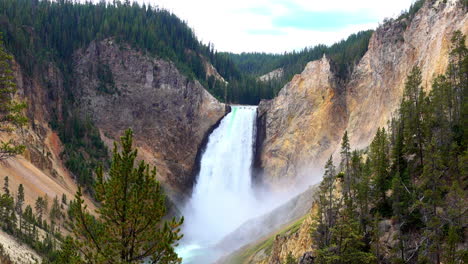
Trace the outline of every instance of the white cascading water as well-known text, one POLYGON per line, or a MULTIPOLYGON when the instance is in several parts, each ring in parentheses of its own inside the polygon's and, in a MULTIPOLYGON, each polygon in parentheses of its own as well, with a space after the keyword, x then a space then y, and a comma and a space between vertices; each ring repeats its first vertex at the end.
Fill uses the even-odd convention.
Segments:
POLYGON ((186 221, 183 228, 184 239, 177 251, 179 256, 183 258, 183 263, 200 264, 211 263, 217 257, 213 248, 209 248, 235 229, 246 220, 260 213, 252 186, 252 180, 251 169, 253 157, 253 149, 255 130, 256 106, 232 106, 231 112, 223 118, 220 124, 209 137, 206 149, 201 158, 200 170, 191 199, 182 211, 186 221))

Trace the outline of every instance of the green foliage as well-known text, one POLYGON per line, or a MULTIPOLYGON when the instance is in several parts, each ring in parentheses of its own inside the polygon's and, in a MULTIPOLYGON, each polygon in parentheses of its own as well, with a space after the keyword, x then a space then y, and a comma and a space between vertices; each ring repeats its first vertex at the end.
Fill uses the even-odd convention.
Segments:
MULTIPOLYGON (((24 201, 24 187, 20 183, 17 194, 16 203, 8 188, 8 177, 5 177, 5 183, 2 194, 0 191, 0 227, 2 230, 18 239, 22 243, 24 243, 30 247, 43 257, 44 263, 48 263, 56 258, 56 250, 57 242, 62 239, 60 234, 48 228, 46 221, 41 219, 42 217, 39 213, 34 214, 32 206, 27 204, 23 211, 24 201), (41 227, 43 230, 39 231, 41 227)), ((40 208, 42 215, 47 209, 46 198, 39 197, 36 201, 36 211, 40 208)))
POLYGON ((98 91, 109 94, 113 94, 117 91, 115 85, 112 73, 108 65, 106 64, 99 63, 98 65, 97 74, 99 81, 98 91))
POLYGON ((48 202, 47 197, 38 197, 35 203, 35 207, 36 213, 38 216, 38 221, 39 225, 42 225, 42 222, 44 214, 48 209, 48 202))
POLYGON ((108 151, 102 140, 101 140, 99 131, 90 119, 84 119, 76 112, 72 112, 68 115, 66 111, 62 121, 55 121, 52 123, 52 127, 57 130, 60 138, 64 145, 64 149, 61 156, 65 161, 65 165, 73 174, 78 184, 83 185, 90 194, 94 194, 93 186, 95 180, 92 175, 92 171, 102 162, 107 166, 108 155, 108 151))
POLYGON ((286 260, 285 264, 296 264, 297 262, 297 261, 292 254, 292 252, 289 252, 286 258, 286 260))
POLYGON ((341 147, 341 152, 340 150, 341 157, 340 168, 343 173, 343 186, 342 190, 344 198, 349 198, 351 190, 351 178, 350 171, 351 155, 351 151, 348 134, 346 130, 342 138, 341 147))
MULTIPOLYGON (((27 118, 21 113, 26 107, 26 103, 18 102, 12 98, 16 91, 16 86, 14 79, 13 72, 11 68, 12 58, 6 51, 3 44, 2 34, 0 34, 0 132, 13 132, 15 128, 23 126, 27 123, 27 118)), ((0 160, 5 159, 20 154, 25 150, 25 146, 17 143, 12 140, 0 141, 0 160)))
POLYGON ((81 258, 79 253, 76 249, 77 245, 76 241, 70 236, 67 236, 61 246, 61 249, 57 252, 57 256, 56 259, 50 264, 60 264, 64 263, 71 264, 84 264, 83 260, 81 258))
POLYGON ((101 205, 97 212, 99 218, 95 218, 88 213, 80 189, 76 195, 76 199, 73 203, 72 225, 75 236, 79 239, 77 246, 88 263, 142 263, 147 257, 155 263, 180 263, 180 260, 175 252, 174 247, 181 238, 180 229, 183 219, 177 220, 164 221, 163 218, 166 214, 165 197, 160 184, 156 179, 156 168, 150 169, 149 165, 142 161, 136 164, 137 150, 132 149, 132 131, 128 129, 121 139, 121 153, 115 143, 114 154, 108 177, 104 178, 102 166, 97 169, 96 197, 101 201, 101 205))
POLYGON ((247 75, 251 75, 256 77, 262 75, 279 68, 284 70, 283 76, 277 80, 271 80, 266 83, 273 98, 285 84, 291 80, 294 75, 302 72, 308 62, 322 58, 325 53, 332 61, 333 66, 336 70, 338 77, 344 79, 348 78, 354 67, 360 60, 367 50, 369 41, 373 31, 369 30, 350 35, 347 39, 339 42, 328 47, 324 45, 318 45, 314 47, 282 54, 252 53, 243 53, 239 54, 223 53, 226 57, 230 58, 242 73, 247 75))
MULTIPOLYGON (((467 252, 462 243, 466 240, 467 183, 467 147, 464 139, 466 126, 462 113, 466 103, 464 97, 468 90, 467 80, 467 63, 468 51, 465 46, 464 36, 457 31, 452 39, 452 50, 450 57, 450 64, 446 74, 435 78, 430 93, 426 94, 421 84, 421 71, 415 66, 408 75, 402 102, 397 116, 391 120, 388 131, 379 128, 370 146, 366 151, 352 152, 349 167, 345 169, 350 150, 346 133, 343 138, 341 172, 336 177, 341 180, 342 188, 348 189, 341 196, 334 192, 326 169, 320 189, 318 203, 318 220, 313 234, 316 241, 318 263, 375 263, 378 259, 378 263, 463 263, 467 256, 467 252), (384 232, 390 232, 394 241, 389 253, 384 253, 380 239, 384 232), (330 207, 333 203, 335 216, 330 223, 325 220, 330 207), (393 231, 382 227, 392 225, 393 231)), ((333 166, 330 159, 325 168, 333 166)))
MULTIPOLYGON (((211 44, 206 45, 198 41, 193 31, 184 22, 168 11, 157 7, 117 1, 112 2, 86 3, 80 3, 69 1, 50 1, 6 0, 0 2, 0 8, 3 12, 2 29, 5 33, 7 47, 28 73, 32 73, 43 64, 54 60, 64 71, 66 75, 70 74, 73 53, 76 49, 86 47, 91 41, 112 38, 121 43, 126 43, 137 49, 157 57, 169 60, 175 63, 178 69, 190 79, 198 79, 216 98, 225 100, 225 85, 208 77, 205 70, 205 61, 211 63, 228 82, 226 99, 230 102, 249 104, 257 103, 262 98, 271 98, 274 93, 268 92, 269 87, 256 81, 253 77, 243 75, 229 57, 215 51, 211 44)), ((111 94, 116 92, 111 73, 104 64, 99 64, 98 74, 100 78, 99 91, 111 94)))
POLYGON ((409 9, 401 14, 397 19, 398 20, 400 20, 407 19, 411 21, 417 12, 421 9, 425 2, 425 0, 418 0, 411 4, 411 5, 409 9))
POLYGON ((382 216, 389 216, 390 212, 389 211, 389 207, 386 195, 387 190, 390 188, 390 182, 388 170, 389 164, 389 144, 387 134, 385 130, 379 128, 370 146, 369 155, 370 165, 371 169, 374 173, 373 178, 373 184, 375 187, 374 191, 376 192, 375 197, 379 197, 378 204, 377 208, 382 216))

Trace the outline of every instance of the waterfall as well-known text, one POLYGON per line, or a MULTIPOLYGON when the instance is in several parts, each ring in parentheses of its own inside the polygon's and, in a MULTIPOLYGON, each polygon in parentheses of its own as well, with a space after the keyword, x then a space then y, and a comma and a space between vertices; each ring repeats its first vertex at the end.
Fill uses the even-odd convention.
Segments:
POLYGON ((253 157, 253 148, 255 132, 256 106, 232 106, 232 111, 221 120, 220 124, 209 137, 205 152, 202 155, 199 174, 190 200, 183 210, 183 214, 186 220, 183 228, 184 238, 182 245, 178 250, 180 256, 184 258, 184 263, 208 263, 214 260, 207 256, 213 253, 213 249, 206 250, 215 244, 245 221, 259 213, 255 196, 252 187, 252 180, 251 169, 253 157), (198 254, 198 259, 192 256, 198 254))

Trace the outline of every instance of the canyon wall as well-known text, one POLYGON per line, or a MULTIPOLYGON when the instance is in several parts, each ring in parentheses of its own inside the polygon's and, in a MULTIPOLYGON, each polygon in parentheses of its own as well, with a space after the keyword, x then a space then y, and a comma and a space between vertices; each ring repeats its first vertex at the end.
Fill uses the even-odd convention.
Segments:
POLYGON ((336 161, 339 156, 340 141, 345 131, 348 131, 352 149, 368 146, 378 127, 384 127, 400 103, 406 78, 413 66, 419 66, 422 71, 424 89, 430 89, 432 79, 438 74, 444 73, 447 67, 452 34, 459 29, 465 36, 468 32, 468 16, 460 1, 427 1, 411 20, 406 19, 390 20, 379 26, 371 38, 367 51, 347 80, 339 80, 336 76, 331 62, 326 57, 309 63, 301 74, 297 75, 282 89, 277 97, 270 101, 261 101, 258 111, 260 124, 257 163, 263 170, 263 181, 274 188, 281 188, 302 182, 299 178, 308 181, 317 181, 320 177, 320 170, 329 156, 333 154, 336 161))
POLYGON ((179 202, 189 196, 196 172, 196 159, 200 148, 214 125, 225 115, 226 107, 209 94, 198 81, 185 77, 172 62, 157 58, 136 50, 125 44, 117 44, 111 39, 96 42, 92 42, 88 47, 78 50, 74 54, 71 71, 72 81, 66 82, 63 71, 53 62, 46 62, 27 74, 18 63, 12 63, 18 90, 17 97, 27 102, 28 106, 26 113, 30 121, 28 125, 14 134, 0 133, 0 139, 16 139, 27 146, 25 154, 0 162, 0 179, 3 183, 3 176, 9 176, 11 190, 15 191, 20 183, 24 185, 26 197, 26 204, 33 204, 37 196, 61 197, 62 193, 72 198, 77 188, 75 178, 66 168, 62 154, 64 147, 59 137, 50 125, 53 120, 63 120, 63 106, 68 93, 72 92, 75 103, 67 108, 79 112, 83 119, 90 119, 99 130, 102 138, 111 152, 113 142, 118 140, 124 130, 130 127, 134 130, 135 143, 139 150, 139 158, 157 166, 158 179, 162 182, 172 201, 179 202), (65 87, 68 82, 73 87, 65 87))
POLYGON ((139 147, 141 156, 146 160, 157 166, 159 178, 173 189, 178 194, 190 194, 195 176, 193 170, 195 166, 197 153, 207 133, 225 114, 226 107, 207 92, 198 81, 191 80, 181 74, 173 63, 152 57, 131 49, 128 45, 118 44, 113 39, 108 39, 98 42, 93 42, 85 49, 79 50, 75 55, 74 73, 78 96, 78 107, 84 115, 89 115, 100 130, 103 137, 113 140, 117 140, 124 130, 130 127, 134 132, 136 143, 139 147), (104 67, 113 80, 103 84, 100 67, 104 67), (103 91, 102 85, 107 85, 108 91, 103 91))

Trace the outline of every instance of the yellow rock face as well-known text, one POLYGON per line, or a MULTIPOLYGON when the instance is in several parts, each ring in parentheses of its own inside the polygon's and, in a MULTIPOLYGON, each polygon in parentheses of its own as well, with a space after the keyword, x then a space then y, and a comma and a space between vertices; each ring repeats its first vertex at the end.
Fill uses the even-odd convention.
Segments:
POLYGON ((330 63, 326 57, 309 63, 301 74, 297 75, 284 87, 276 98, 270 101, 262 101, 259 107, 259 116, 264 128, 264 140, 261 145, 260 164, 264 169, 263 180, 274 188, 282 188, 301 182, 300 178, 310 179, 320 177, 320 173, 312 173, 321 169, 330 155, 334 154, 335 159, 339 157, 339 146, 342 135, 348 130, 352 149, 368 146, 378 127, 384 127, 400 103, 406 77, 413 66, 419 66, 422 71, 424 88, 429 89, 433 77, 444 72, 448 64, 448 53, 450 49, 450 39, 454 31, 459 30, 466 35, 468 31, 468 14, 454 1, 432 3, 427 2, 410 22, 404 21, 391 21, 379 27, 371 38, 367 52, 355 68, 348 81, 342 83, 336 79, 330 67, 330 63))
POLYGON ((330 142, 335 142, 340 139, 341 133, 346 125, 346 110, 343 99, 340 95, 339 88, 330 69, 330 61, 324 56, 321 60, 308 63, 302 74, 295 76, 292 81, 283 88, 277 98, 270 102, 262 102, 259 108, 261 118, 265 117, 265 138, 264 147, 261 158, 264 165, 267 183, 279 182, 283 178, 292 178, 301 174, 300 169, 305 168, 309 165, 307 160, 318 160, 323 156, 327 156, 331 154, 330 142))

